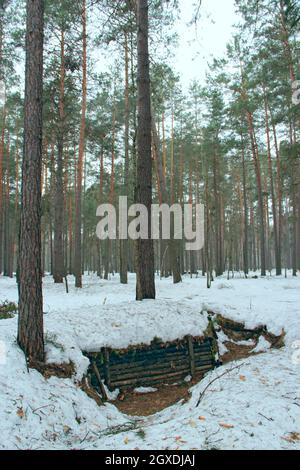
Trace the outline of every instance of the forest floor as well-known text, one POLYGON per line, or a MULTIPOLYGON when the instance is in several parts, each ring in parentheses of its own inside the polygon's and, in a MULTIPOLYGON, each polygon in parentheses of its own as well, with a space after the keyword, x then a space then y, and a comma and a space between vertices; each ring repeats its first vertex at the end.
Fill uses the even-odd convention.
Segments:
MULTIPOLYGON (((106 282, 94 276, 85 276, 83 290, 75 290, 73 279, 69 277, 70 293, 66 293, 63 285, 54 285, 49 275, 44 280, 45 331, 47 359, 49 363, 74 363, 75 375, 68 379, 53 377, 46 379, 37 371, 27 369, 23 354, 16 344, 17 316, 0 320, 0 449, 146 449, 170 450, 179 449, 300 449, 300 278, 293 278, 289 272, 288 278, 269 276, 264 279, 245 279, 237 273, 234 279, 218 278, 207 291, 205 279, 185 277, 182 284, 173 287, 172 279, 157 280, 157 301, 135 302, 135 278, 131 276, 128 286, 120 286, 118 275, 106 282), (102 347, 125 348, 129 345, 148 344, 157 336, 164 341, 171 341, 189 334, 199 336, 207 329, 207 311, 238 322, 245 322, 246 328, 252 329, 260 325, 266 325, 269 332, 279 336, 285 330, 285 347, 272 350, 267 340, 261 337, 257 345, 251 345, 251 340, 243 344, 250 352, 261 353, 225 365, 208 373, 203 380, 196 384, 185 385, 175 401, 182 396, 180 401, 156 413, 149 416, 135 416, 137 412, 119 404, 119 410, 112 402, 100 407, 81 390, 79 383, 88 368, 88 360, 81 352, 98 350, 102 347), (196 406, 199 397, 206 388, 198 408, 196 406)), ((0 304, 6 301, 17 302, 17 287, 14 279, 0 278, 0 304)), ((228 337, 221 331, 218 335, 221 355, 228 353, 228 337)), ((138 395, 140 401, 155 400, 155 396, 138 395)))

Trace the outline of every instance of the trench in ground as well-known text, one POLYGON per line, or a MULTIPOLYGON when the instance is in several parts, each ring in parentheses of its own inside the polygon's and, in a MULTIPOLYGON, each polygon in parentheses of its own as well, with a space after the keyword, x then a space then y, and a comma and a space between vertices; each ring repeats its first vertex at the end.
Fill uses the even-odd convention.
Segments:
POLYGON ((210 326, 203 338, 194 338, 188 337, 176 342, 164 344, 155 342, 149 347, 143 346, 120 351, 104 350, 100 353, 86 353, 90 360, 91 365, 82 388, 100 405, 104 403, 102 392, 99 385, 99 377, 95 372, 95 364, 100 376, 112 391, 117 388, 121 391, 116 400, 108 400, 117 407, 121 412, 130 416, 150 416, 180 402, 184 403, 189 400, 191 386, 199 383, 207 372, 221 365, 257 354, 252 352, 262 335, 270 343, 272 348, 279 348, 284 346, 284 331, 279 337, 269 333, 265 325, 252 330, 245 328, 244 324, 235 322, 209 311, 210 319, 210 326), (220 330, 229 338, 224 344, 228 351, 223 355, 219 356, 217 336, 220 330), (155 367, 161 367, 163 372, 156 381, 158 372, 148 372, 149 377, 145 379, 147 365, 153 368, 151 361, 152 356, 156 356, 155 367), (139 387, 150 387, 154 390, 146 394, 137 391, 139 387), (151 362, 143 361, 145 368, 139 366, 138 359, 147 357, 151 362), (191 342, 196 353, 196 360, 191 353, 191 342), (114 375, 110 375, 107 367, 108 362, 114 375), (182 364, 183 353, 186 357, 185 368, 182 364), (136 364, 129 374, 129 364, 136 364), (166 356, 170 368, 166 370, 166 356), (186 382, 185 378, 192 375, 192 379, 186 382), (173 354, 174 358, 173 364, 171 358, 173 354), (211 363, 207 360, 211 356, 211 363), (251 340, 251 344, 245 343, 251 340), (125 363, 125 370, 122 368, 125 363))

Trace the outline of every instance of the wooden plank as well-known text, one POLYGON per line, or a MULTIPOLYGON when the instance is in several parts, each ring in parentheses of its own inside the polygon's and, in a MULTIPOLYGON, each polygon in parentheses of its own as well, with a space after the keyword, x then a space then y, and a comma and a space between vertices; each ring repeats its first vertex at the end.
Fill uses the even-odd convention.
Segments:
MULTIPOLYGON (((143 362, 139 362, 123 364, 114 365, 110 365, 110 372, 137 370, 141 370, 149 368, 160 368, 168 367, 170 368, 182 365, 182 364, 187 365, 189 364, 189 357, 182 359, 168 359, 160 361, 150 362, 151 361, 143 362)), ((209 356, 206 357, 209 358, 209 356)))
POLYGON ((190 369, 189 364, 185 364, 187 365, 176 367, 175 369, 167 368, 158 368, 155 370, 151 369, 139 371, 123 372, 115 373, 111 372, 111 381, 112 383, 117 380, 122 378, 127 379, 139 377, 147 377, 159 375, 166 375, 174 373, 185 373, 186 371, 186 375, 189 375, 190 371, 190 369))
POLYGON ((145 352, 133 354, 130 354, 122 356, 115 356, 111 352, 110 359, 110 364, 113 365, 121 363, 131 362, 132 361, 147 360, 155 358, 159 359, 160 357, 177 355, 180 356, 187 356, 188 352, 187 348, 178 350, 171 351, 167 351, 163 349, 158 350, 145 353, 145 352))
POLYGON ((110 372, 110 362, 109 364, 110 359, 109 354, 109 350, 106 348, 104 351, 105 369, 105 373, 106 383, 109 389, 111 387, 110 372))
MULTIPOLYGON (((162 373, 166 373, 174 371, 188 370, 190 374, 190 365, 189 361, 185 361, 180 363, 177 362, 165 364, 157 364, 146 368, 142 366, 140 367, 129 368, 119 369, 110 368, 111 381, 113 381, 115 377, 127 376, 127 377, 139 375, 146 375, 148 371, 161 371, 162 373)), ((206 357, 199 360, 195 360, 195 366, 206 366, 204 365, 212 366, 213 364, 211 357, 206 357)))
POLYGON ((194 342, 194 347, 195 351, 200 351, 198 352, 211 350, 211 343, 209 342, 210 343, 206 343, 200 346, 195 345, 195 344, 194 342))
MULTIPOLYGON (((186 369, 188 370, 184 373, 179 373, 148 377, 143 377, 135 378, 131 380, 130 379, 126 380, 119 380, 112 383, 112 388, 121 388, 132 387, 157 385, 167 383, 173 383, 177 381, 182 381, 186 376, 190 374, 190 369, 186 369)), ((211 366, 196 367, 196 374, 204 374, 209 371, 213 369, 211 366)))
POLYGON ((98 383, 101 393, 102 396, 105 401, 109 400, 108 399, 105 389, 102 382, 100 373, 95 361, 93 361, 92 366, 92 368, 94 372, 97 379, 98 383))
POLYGON ((210 357, 212 356, 212 352, 211 349, 203 351, 198 351, 194 349, 194 355, 195 357, 210 356, 210 357))
POLYGON ((177 359, 184 359, 188 360, 189 359, 189 355, 187 350, 183 353, 163 354, 147 356, 136 356, 129 358, 119 359, 118 361, 114 361, 110 360, 110 367, 114 367, 122 365, 138 363, 146 363, 144 364, 158 362, 164 360, 169 360, 171 361, 177 359))
POLYGON ((195 374, 195 360, 193 342, 193 338, 190 336, 188 336, 188 346, 190 362, 190 369, 192 378, 194 378, 195 374))
POLYGON ((196 364, 196 372, 201 372, 213 370, 213 367, 211 365, 207 365, 197 366, 196 364))
MULTIPOLYGON (((139 384, 142 385, 148 385, 154 382, 155 381, 159 383, 164 383, 168 381, 170 379, 183 379, 186 375, 187 374, 179 373, 172 373, 174 374, 160 375, 152 377, 145 377, 141 378, 141 377, 134 379, 130 380, 118 381, 112 383, 113 387, 119 388, 117 387, 135 386, 139 384)), ((189 373, 189 371, 186 372, 189 373)))

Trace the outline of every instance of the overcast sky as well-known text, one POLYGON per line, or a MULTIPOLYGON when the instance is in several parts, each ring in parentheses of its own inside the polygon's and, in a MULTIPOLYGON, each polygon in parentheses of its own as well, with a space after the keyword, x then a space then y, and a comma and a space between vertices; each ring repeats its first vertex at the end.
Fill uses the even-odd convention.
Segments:
POLYGON ((195 11, 195 0, 180 0, 181 8, 181 17, 177 24, 176 29, 179 35, 179 48, 176 54, 174 67, 181 76, 182 83, 186 89, 192 79, 196 79, 203 83, 207 69, 207 62, 214 56, 224 56, 226 49, 226 43, 231 39, 233 28, 233 24, 238 21, 234 7, 234 0, 202 0, 201 14, 196 31, 195 26, 187 26, 191 20, 195 11))

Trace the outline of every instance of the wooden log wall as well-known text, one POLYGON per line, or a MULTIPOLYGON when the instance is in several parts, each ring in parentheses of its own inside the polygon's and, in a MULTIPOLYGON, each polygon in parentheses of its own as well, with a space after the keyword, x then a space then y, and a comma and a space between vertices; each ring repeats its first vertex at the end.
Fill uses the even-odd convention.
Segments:
POLYGON ((165 344, 160 342, 155 341, 149 347, 132 348, 126 351, 120 350, 102 349, 101 352, 89 353, 85 353, 92 363, 89 372, 91 379, 92 386, 99 390, 102 395, 99 382, 99 377, 104 380, 108 388, 112 391, 118 388, 123 389, 127 389, 139 387, 149 387, 164 384, 182 382, 187 376, 200 377, 215 367, 215 363, 211 339, 195 338, 188 336, 182 340, 172 343, 165 344))

